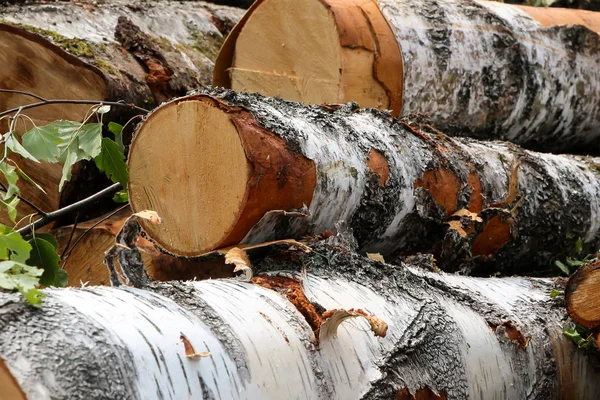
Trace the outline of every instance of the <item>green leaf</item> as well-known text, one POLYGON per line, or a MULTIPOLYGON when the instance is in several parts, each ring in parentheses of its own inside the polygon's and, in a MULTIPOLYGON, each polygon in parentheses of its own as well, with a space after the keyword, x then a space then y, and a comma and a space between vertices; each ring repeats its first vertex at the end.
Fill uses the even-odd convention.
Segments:
POLYGON ((118 192, 113 196, 112 200, 117 203, 124 203, 128 202, 128 194, 126 190, 122 190, 118 192))
POLYGON ((92 123, 83 125, 77 135, 78 145, 79 149, 84 152, 89 159, 94 158, 100 154, 101 150, 101 143, 102 139, 101 128, 101 123, 92 123))
POLYGON ((39 276, 41 276, 43 272, 41 269, 24 264, 24 263, 9 260, 0 262, 0 270, 4 270, 0 274, 3 278, 0 278, 0 287, 10 290, 19 289, 19 290, 28 291, 36 287, 39 283, 39 276))
POLYGON ((124 154, 125 150, 125 147, 123 141, 123 126, 117 123, 113 122, 109 122, 108 127, 109 131, 113 133, 115 137, 115 140, 119 147, 120 152, 124 154))
POLYGON ((28 236, 24 238, 25 240, 29 241, 34 238, 37 238, 42 239, 48 242, 56 249, 58 248, 58 244, 57 241, 53 235, 49 233, 35 233, 33 234, 28 236))
POLYGON ((568 267, 579 267, 585 263, 583 262, 578 260, 570 257, 567 257, 566 259, 566 263, 570 266, 568 267))
POLYGON ((21 236, 18 232, 12 230, 4 225, 0 225, 0 259, 9 259, 12 261, 23 263, 29 258, 31 250, 31 245, 25 240, 21 236))
POLYGON ((552 289, 550 293, 550 297, 553 298, 555 298, 562 294, 562 292, 555 289, 552 289))
POLYGON ((120 182, 125 187, 127 186, 128 176, 127 167, 124 155, 119 150, 118 144, 112 140, 107 138, 102 138, 102 149, 100 154, 95 159, 95 163, 100 170, 105 172, 106 176, 114 182, 120 182))
POLYGON ((0 210, 6 207, 8 216, 11 221, 11 222, 16 223, 17 212, 16 208, 20 200, 19 198, 15 196, 11 199, 7 201, 0 200, 0 210))
POLYGON ((6 140, 6 146, 12 151, 22 156, 22 157, 33 161, 39 163, 39 160, 32 155, 22 146, 20 142, 16 139, 14 134, 10 134, 6 140))
POLYGON ((31 305, 35 307, 41 307, 41 303, 43 299, 47 295, 35 288, 33 288, 27 291, 21 290, 20 291, 21 293, 24 297, 29 303, 31 305))
POLYGON ((59 192, 62 191, 65 182, 71 180, 71 173, 72 167, 76 162, 89 159, 89 158, 84 152, 79 149, 77 144, 77 140, 74 140, 68 147, 65 153, 64 159, 62 162, 64 163, 62 173, 61 180, 59 184, 59 192))
POLYGON ((563 326, 563 335, 570 339, 572 341, 580 348, 588 348, 592 346, 593 342, 593 336, 591 331, 584 327, 574 322, 570 322, 563 326))
POLYGON ((565 275, 570 275, 570 271, 568 267, 564 264, 558 260, 557 261, 556 259, 555 264, 565 275))
POLYGON ((583 246, 581 237, 579 237, 576 242, 575 245, 575 249, 574 249, 576 254, 579 255, 581 254, 583 250, 583 246))
POLYGON ((15 167, 3 161, 0 165, 0 171, 4 176, 8 185, 7 192, 3 195, 2 199, 6 200, 12 197, 16 194, 20 194, 20 190, 16 184, 18 180, 18 175, 15 167))
POLYGON ((17 165, 15 165, 16 168, 19 175, 27 182, 33 185, 39 190, 45 194, 47 194, 45 190, 37 183, 31 178, 17 165))
POLYGON ((43 272, 40 279, 40 283, 45 286, 59 286, 66 283, 64 281, 65 275, 58 271, 62 271, 59 267, 60 258, 53 244, 39 237, 35 237, 28 242, 32 245, 31 257, 25 262, 29 265, 41 268, 43 272))
POLYGON ((49 162, 57 162, 68 142, 77 130, 81 127, 81 123, 73 121, 57 120, 50 124, 42 127, 35 127, 26 133, 22 139, 22 144, 32 156, 39 160, 43 160, 49 162))

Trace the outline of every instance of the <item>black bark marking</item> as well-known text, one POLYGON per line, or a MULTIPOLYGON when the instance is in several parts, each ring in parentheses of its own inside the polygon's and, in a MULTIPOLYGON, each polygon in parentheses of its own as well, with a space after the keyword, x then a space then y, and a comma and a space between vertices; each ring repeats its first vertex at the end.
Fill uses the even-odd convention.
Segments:
POLYGON ((448 27, 451 25, 442 6, 441 8, 436 0, 430 1, 427 7, 415 7, 415 11, 433 27, 426 30, 426 35, 433 45, 433 48, 440 73, 446 72, 448 60, 451 56, 450 43, 450 38, 452 34, 452 29, 448 27))
POLYGON ((160 399, 164 399, 164 395, 160 387, 160 385, 156 376, 154 376, 154 378, 156 389, 157 398, 160 399))
POLYGON ((189 395, 191 396, 192 394, 191 388, 189 383, 188 378, 183 361, 180 354, 177 354, 180 365, 185 379, 188 390, 189 395))
POLYGON ((200 297, 201 295, 192 285, 173 282, 169 285, 164 285, 160 283, 156 283, 154 287, 158 292, 168 297, 176 303, 183 307, 191 314, 197 317, 208 327, 215 338, 221 343, 222 347, 227 354, 235 363, 238 371, 242 379, 249 381, 251 379, 250 372, 247 365, 245 348, 238 335, 229 324, 225 322, 219 313, 200 297))
MULTIPOLYGON (((142 337, 151 351, 160 372, 162 373, 162 367, 155 350, 153 345, 147 338, 140 329, 137 329, 138 332, 142 337)), ((163 363, 164 361, 164 356, 163 358, 163 363)))
POLYGON ((141 313, 142 317, 148 321, 156 330, 159 334, 162 334, 162 332, 160 328, 149 318, 144 314, 146 313, 141 313))
POLYGON ((219 386, 216 379, 216 377, 213 373, 213 381, 215 386, 217 390, 218 396, 219 399, 223 398, 221 393, 220 390, 219 386))
POLYGON ((202 399, 205 400, 216 400, 216 399, 213 393, 210 389, 206 384, 199 372, 198 377, 202 392, 202 399))

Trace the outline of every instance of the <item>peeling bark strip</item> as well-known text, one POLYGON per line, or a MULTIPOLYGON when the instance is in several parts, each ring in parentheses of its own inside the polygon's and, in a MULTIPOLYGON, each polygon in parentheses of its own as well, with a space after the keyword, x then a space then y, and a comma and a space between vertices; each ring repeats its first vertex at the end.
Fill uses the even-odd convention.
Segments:
POLYGON ((320 233, 333 228, 338 221, 348 221, 362 252, 382 253, 388 261, 397 256, 432 251, 445 269, 469 271, 474 265, 481 268, 477 273, 486 274, 492 268, 509 274, 549 268, 555 256, 571 249, 579 237, 588 251, 595 251, 600 244, 600 184, 598 168, 600 159, 542 154, 526 151, 507 143, 484 143, 469 139, 453 139, 441 134, 427 132, 414 121, 393 119, 388 114, 372 110, 359 110, 351 103, 335 111, 254 95, 237 94, 226 90, 215 90, 199 96, 185 97, 163 105, 150 115, 140 127, 132 143, 129 160, 130 175, 129 192, 133 210, 155 209, 165 222, 159 226, 143 225, 148 235, 167 251, 186 256, 198 255, 210 249, 245 242, 265 241, 320 233), (164 153, 164 132, 175 132, 180 136, 168 149, 177 157, 154 157, 158 153, 164 153), (306 212, 282 212, 300 208, 305 205, 306 212))
MULTIPOLYGON (((62 3, 4 6, 0 10, 0 88, 27 91, 48 99, 67 99, 124 101, 148 108, 197 87, 209 83, 214 59, 223 40, 223 34, 214 24, 224 20, 223 12, 236 20, 242 15, 241 10, 198 2, 183 4, 176 2, 156 2, 110 0, 93 5, 86 3, 62 3)), ((22 169, 46 190, 48 196, 29 184, 21 185, 22 195, 46 212, 53 211, 61 206, 61 199, 57 189, 63 166, 44 163, 40 164, 15 158, 22 169)), ((81 121, 88 112, 90 105, 69 105, 59 104, 24 111, 38 125, 44 125, 58 119, 81 121)), ((36 102, 33 98, 15 93, 0 93, 0 111, 36 102)), ((34 210, 20 201, 21 216, 31 214, 34 210)), ((115 119, 122 110, 111 113, 111 120, 115 119)), ((132 114, 125 113, 119 119, 128 120, 132 114)), ((11 224, 3 214, 0 222, 11 224)), ((16 124, 22 134, 24 124, 16 124)), ((80 184, 76 190, 92 185, 80 184)), ((26 123, 27 131, 32 124, 26 123)))
POLYGON ((46 306, 39 311, 28 307, 13 294, 0 293, 0 358, 7 369, 0 369, 3 380, 12 376, 29 399, 163 398, 168 399, 196 398, 261 399, 389 399, 428 394, 442 399, 521 399, 595 398, 600 388, 598 370, 593 368, 593 360, 560 334, 561 312, 548 295, 553 285, 549 280, 515 279, 479 279, 430 273, 414 267, 385 265, 322 244, 300 260, 282 265, 273 257, 256 266, 257 270, 286 267, 291 269, 281 274, 297 281, 302 263, 310 267, 301 284, 307 299, 327 309, 360 308, 386 322, 389 327, 385 338, 374 337, 365 319, 353 319, 342 323, 336 332, 315 345, 315 334, 303 315, 281 294, 254 284, 225 280, 155 284, 150 290, 101 288, 47 290, 46 306), (508 322, 531 339, 523 349, 503 332, 493 332, 488 325, 508 322), (195 353, 211 355, 194 360, 187 357, 182 335, 195 353))
POLYGON ((586 11, 519 7, 496 2, 445 0, 257 0, 226 40, 215 65, 213 84, 245 92, 259 92, 265 95, 314 104, 356 101, 363 107, 390 109, 394 115, 420 112, 432 116, 436 126, 450 134, 509 140, 534 149, 550 151, 582 150, 587 153, 600 151, 600 106, 596 100, 600 95, 600 14, 586 11))

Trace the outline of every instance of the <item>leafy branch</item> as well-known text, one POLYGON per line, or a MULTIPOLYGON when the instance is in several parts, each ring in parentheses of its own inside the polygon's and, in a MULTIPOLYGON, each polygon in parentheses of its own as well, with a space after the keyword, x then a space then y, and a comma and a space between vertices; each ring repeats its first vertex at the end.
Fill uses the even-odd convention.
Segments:
POLYGON ((5 210, 10 220, 15 224, 13 228, 0 224, 0 289, 18 291, 34 306, 40 306, 43 296, 38 286, 65 286, 68 274, 58 266, 63 257, 63 268, 66 261, 83 236, 79 237, 69 249, 70 240, 60 257, 57 252, 58 244, 52 235, 45 233, 36 233, 37 230, 60 218, 89 208, 98 202, 112 197, 116 202, 128 202, 126 188, 128 177, 122 135, 124 127, 114 122, 109 122, 107 129, 114 135, 114 139, 102 136, 103 116, 114 107, 124 107, 143 113, 149 111, 127 103, 86 100, 49 100, 35 94, 18 90, 0 89, 0 92, 21 94, 35 98, 40 101, 0 112, 0 120, 8 119, 8 131, 0 137, 0 142, 5 144, 0 159, 0 176, 4 177, 4 183, 0 182, 0 212, 5 210), (87 198, 55 211, 45 212, 31 201, 23 197, 18 183, 20 178, 46 194, 43 188, 27 175, 10 156, 11 152, 36 163, 42 161, 63 165, 58 191, 71 179, 71 170, 74 164, 83 160, 94 160, 96 167, 115 183, 87 198), (23 112, 28 109, 44 106, 50 104, 87 104, 92 106, 82 122, 59 120, 38 128, 23 112), (28 217, 42 216, 18 230, 17 205, 21 200, 37 211, 28 217), (20 138, 16 134, 17 121, 25 118, 34 126, 20 138))

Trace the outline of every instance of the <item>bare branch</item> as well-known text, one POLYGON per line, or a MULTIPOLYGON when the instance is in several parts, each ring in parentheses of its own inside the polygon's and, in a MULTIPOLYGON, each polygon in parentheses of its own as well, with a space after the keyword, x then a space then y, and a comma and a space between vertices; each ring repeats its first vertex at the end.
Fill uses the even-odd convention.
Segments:
POLYGON ((83 100, 56 100, 46 100, 14 108, 1 112, 0 113, 0 117, 7 115, 27 109, 35 108, 51 104, 76 104, 103 105, 107 105, 119 107, 124 107, 136 110, 147 114, 149 110, 139 107, 133 104, 129 104, 120 102, 105 101, 83 100))
POLYGON ((83 210, 97 201, 112 196, 117 192, 123 188, 120 183, 116 183, 85 199, 58 210, 48 213, 36 221, 18 230, 19 233, 24 236, 30 234, 34 230, 43 227, 56 220, 73 212, 83 210))
MULTIPOLYGON (((61 268, 64 269, 70 256, 72 252, 83 238, 94 228, 111 217, 127 207, 130 203, 126 203, 126 204, 102 218, 84 231, 76 240, 71 248, 67 251, 69 244, 68 242, 61 258, 63 261, 61 268)), ((73 233, 75 229, 75 225, 73 231, 73 233)))
MULTIPOLYGON (((71 230, 70 235, 61 255, 60 256, 61 259, 63 259, 70 245, 77 227, 79 217, 80 213, 78 212, 75 217, 74 224, 73 222, 73 227, 71 230)), ((64 264, 63 262, 63 266, 64 268, 64 264)))
POLYGON ((41 101, 46 101, 48 100, 44 98, 33 93, 24 91, 7 89, 0 89, 0 92, 7 93, 11 93, 20 94, 28 96, 33 97, 41 101))

